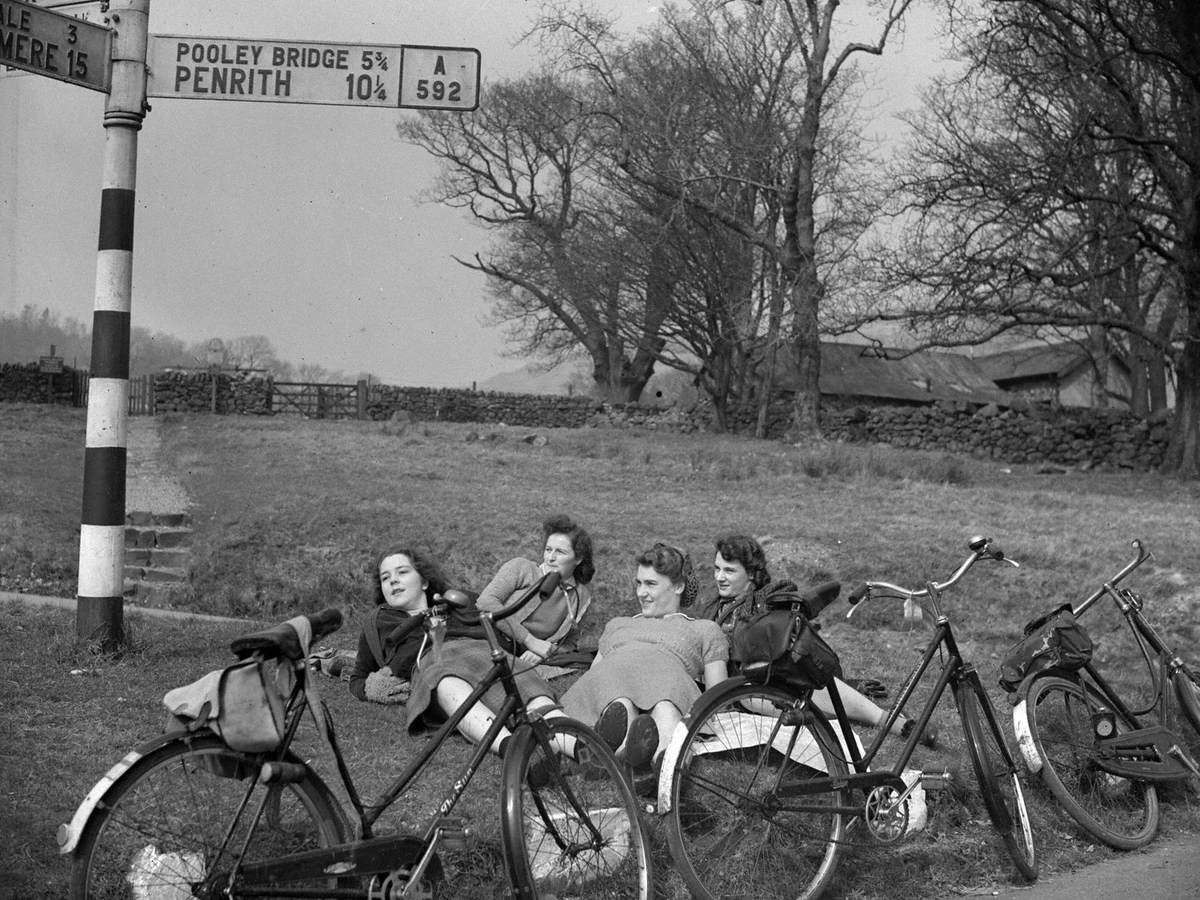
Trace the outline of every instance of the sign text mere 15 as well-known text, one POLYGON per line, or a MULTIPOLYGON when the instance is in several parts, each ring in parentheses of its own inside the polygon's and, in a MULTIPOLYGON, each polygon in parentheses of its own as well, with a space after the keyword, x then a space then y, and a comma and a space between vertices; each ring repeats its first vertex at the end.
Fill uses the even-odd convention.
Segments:
POLYGON ((106 27, 48 10, 20 0, 0 0, 0 64, 65 81, 102 92, 109 92, 111 73, 110 61, 112 32, 106 27))

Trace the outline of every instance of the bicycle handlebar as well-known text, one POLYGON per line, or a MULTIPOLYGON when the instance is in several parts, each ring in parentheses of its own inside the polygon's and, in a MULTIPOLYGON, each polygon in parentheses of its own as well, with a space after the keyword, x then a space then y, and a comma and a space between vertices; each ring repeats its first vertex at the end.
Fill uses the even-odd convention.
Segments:
POLYGON ((973 536, 968 543, 970 554, 951 576, 944 582, 929 582, 924 589, 910 589, 886 582, 878 581, 869 581, 858 584, 851 591, 848 597, 850 608, 847 618, 851 616, 862 601, 873 597, 903 600, 907 602, 937 594, 952 586, 977 562, 982 559, 989 559, 999 562, 1006 562, 1015 567, 1019 567, 1019 563, 1007 557, 1002 549, 992 543, 991 539, 983 536, 973 536))
POLYGON ((1127 564, 1109 581, 1104 584, 1073 609, 1073 614, 1077 617, 1081 615, 1103 596, 1113 589, 1126 577, 1146 561, 1153 558, 1153 554, 1147 550, 1140 539, 1136 538, 1131 540, 1131 545, 1137 552, 1136 558, 1127 564))

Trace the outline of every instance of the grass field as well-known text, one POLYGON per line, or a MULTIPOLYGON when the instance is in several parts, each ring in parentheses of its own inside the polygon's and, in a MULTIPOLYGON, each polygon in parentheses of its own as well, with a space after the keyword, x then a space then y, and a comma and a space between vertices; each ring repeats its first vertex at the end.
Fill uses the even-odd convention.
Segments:
MULTIPOLYGON (((1026 620, 1057 603, 1082 597, 1131 557, 1128 541, 1140 536, 1157 556, 1135 578, 1156 622, 1182 647, 1200 646, 1199 486, 1145 474, 1054 472, 941 455, 829 444, 795 447, 723 436, 683 436, 595 430, 550 430, 543 446, 523 442, 530 429, 421 423, 396 436, 375 423, 172 416, 157 420, 166 462, 195 501, 195 554, 189 589, 176 603, 194 611, 269 620, 334 604, 347 612, 349 622, 331 643, 351 648, 379 549, 399 541, 417 543, 441 557, 457 583, 479 588, 505 558, 539 552, 539 521, 551 512, 569 511, 592 531, 598 548, 592 634, 611 616, 631 612, 632 556, 659 538, 688 548, 706 580, 715 534, 741 529, 764 539, 776 573, 799 581, 881 579, 912 585, 951 573, 972 534, 990 534, 1022 568, 977 566, 948 601, 967 659, 976 663, 1002 714, 1009 708, 996 684, 997 663, 1026 620)), ((128 614, 131 653, 97 658, 75 645, 73 615, 8 604, 0 630, 2 742, 0 746, 0 897, 60 897, 68 868, 55 851, 53 834, 99 776, 128 749, 162 729, 161 693, 227 662, 226 644, 241 626, 163 623, 128 614)), ((85 420, 82 411, 0 404, 0 590, 74 595, 85 420)), ((929 829, 892 848, 855 847, 843 860, 833 895, 840 898, 935 897, 1007 884, 1013 870, 995 844, 979 799, 950 791, 932 805, 929 829)), ((865 610, 846 623, 841 602, 824 613, 825 635, 842 655, 845 670, 898 686, 927 634, 889 606, 865 610)), ((397 711, 358 703, 332 682, 327 692, 362 793, 372 794, 411 746, 397 711)), ((495 770, 484 770, 467 802, 481 839, 473 850, 450 862, 456 897, 496 897, 495 770)), ((1044 872, 1074 867, 1108 855, 1059 814, 1048 797, 1034 792, 1033 807, 1044 872)), ((943 743, 916 761, 928 770, 968 768, 952 707, 944 706, 935 717, 943 743)), ((1119 670, 1131 652, 1112 612, 1099 607, 1086 620, 1103 660, 1119 670)), ((1195 791, 1174 790, 1165 811, 1163 831, 1200 832, 1195 791)), ((663 897, 685 896, 672 874, 664 873, 663 897)), ((396 827, 420 817, 408 807, 396 827)))

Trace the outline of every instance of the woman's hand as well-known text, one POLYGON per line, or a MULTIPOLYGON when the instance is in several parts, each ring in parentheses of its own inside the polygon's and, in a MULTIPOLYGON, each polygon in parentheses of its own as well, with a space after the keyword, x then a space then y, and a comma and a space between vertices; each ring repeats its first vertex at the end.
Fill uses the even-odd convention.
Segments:
POLYGON ((529 635, 524 641, 526 649, 519 657, 526 662, 535 664, 540 663, 554 652, 555 646, 552 642, 529 635))

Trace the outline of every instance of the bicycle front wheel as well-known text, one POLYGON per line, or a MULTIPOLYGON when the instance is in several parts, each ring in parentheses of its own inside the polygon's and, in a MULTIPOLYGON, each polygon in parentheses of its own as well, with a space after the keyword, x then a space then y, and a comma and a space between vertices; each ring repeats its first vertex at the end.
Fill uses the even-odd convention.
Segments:
POLYGON ((686 733, 671 773, 668 837, 676 866, 696 900, 815 900, 833 878, 840 846, 845 834, 849 792, 820 779, 847 776, 846 758, 827 720, 809 712, 806 701, 781 688, 742 678, 731 679, 700 697, 689 716, 686 733))
POLYGON ((1200 678, 1189 668, 1180 668, 1174 673, 1173 680, 1180 706, 1196 734, 1200 737, 1200 678))
POLYGON ((518 730, 505 757, 501 820, 506 859, 515 897, 527 900, 569 897, 584 900, 648 900, 653 894, 650 846, 642 827, 638 802, 609 746, 591 729, 572 718, 554 717, 518 730))
POLYGON ((981 684, 973 677, 958 683, 955 692, 967 747, 986 809, 1019 873, 1027 880, 1036 880, 1038 873, 1038 863, 1032 828, 1016 764, 998 724, 994 710, 981 684))
POLYGON ((260 774, 255 758, 228 749, 216 736, 208 734, 172 740, 148 752, 113 784, 87 823, 74 856, 71 895, 76 900, 106 900, 114 898, 215 896, 214 878, 232 867, 231 855, 242 849, 256 802, 268 791, 266 806, 242 857, 243 862, 332 845, 346 839, 347 829, 342 811, 325 784, 314 775, 292 784, 255 786, 248 806, 235 821, 240 805, 260 774), (234 829, 227 842, 226 831, 234 829))
MULTIPOLYGON (((1041 779, 1065 810, 1092 836, 1116 849, 1129 850, 1144 846, 1155 836, 1159 822, 1159 809, 1156 788, 1150 783, 1118 777, 1104 771, 1095 763, 1092 705, 1105 705, 1094 687, 1086 687, 1094 703, 1090 706, 1082 683, 1053 676, 1037 677, 1026 689, 1024 711, 1033 743, 1042 762, 1041 779)), ((1135 725, 1118 717, 1118 730, 1133 730, 1135 725)))

